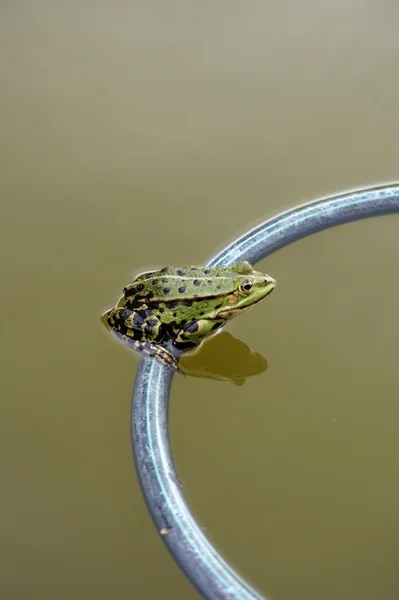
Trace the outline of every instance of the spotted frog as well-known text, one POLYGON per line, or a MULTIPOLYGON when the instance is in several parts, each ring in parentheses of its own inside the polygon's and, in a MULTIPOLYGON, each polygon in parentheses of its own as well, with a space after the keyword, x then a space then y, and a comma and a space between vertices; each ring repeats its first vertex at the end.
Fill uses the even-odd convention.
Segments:
POLYGON ((167 347, 170 343, 177 351, 188 351, 197 348, 204 339, 225 325, 227 321, 237 316, 267 296, 276 287, 276 281, 271 277, 256 271, 247 261, 230 266, 208 267, 192 266, 176 268, 168 267, 138 275, 133 282, 124 288, 123 296, 116 307, 106 312, 103 317, 111 330, 125 343, 137 351, 152 357, 176 371, 180 372, 177 359, 167 347))

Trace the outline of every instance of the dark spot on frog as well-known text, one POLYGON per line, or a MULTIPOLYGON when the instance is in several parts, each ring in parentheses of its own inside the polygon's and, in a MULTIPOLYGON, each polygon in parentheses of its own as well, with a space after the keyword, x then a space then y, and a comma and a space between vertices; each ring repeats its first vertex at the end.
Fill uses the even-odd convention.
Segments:
POLYGON ((189 323, 184 327, 185 332, 192 333, 193 333, 197 331, 199 326, 197 321, 193 321, 189 323))
POLYGON ((221 325, 221 323, 217 322, 212 326, 211 331, 212 331, 220 327, 221 325))
POLYGON ((152 282, 153 285, 156 285, 157 283, 157 279, 153 279, 152 282))
POLYGON ((166 294, 168 294, 170 292, 170 288, 166 287, 163 289, 163 293, 166 294))
POLYGON ((204 271, 204 275, 205 273, 206 275, 211 273, 211 269, 205 269, 204 271))
POLYGON ((184 306, 187 307, 191 307, 193 303, 193 301, 192 300, 188 300, 186 301, 181 303, 183 307, 184 306))
POLYGON ((218 290, 221 289, 221 285, 219 283, 216 287, 218 290))
POLYGON ((139 315, 141 314, 135 313, 133 319, 133 324, 137 327, 141 327, 143 324, 143 318, 139 315))
POLYGON ((193 283, 195 286, 199 286, 201 285, 201 281, 197 279, 196 278, 193 282, 193 283))
POLYGON ((150 298, 154 297, 154 292, 150 290, 150 291, 147 292, 147 299, 151 299, 150 298))
POLYGON ((158 320, 154 318, 150 318, 147 322, 147 325, 152 328, 157 326, 158 324, 158 320))
POLYGON ((168 267, 165 267, 161 269, 160 272, 160 273, 164 273, 168 271, 168 267))
POLYGON ((224 305, 221 303, 215 306, 215 310, 220 308, 224 305))
POLYGON ((168 307, 169 309, 173 309, 176 308, 177 304, 175 301, 172 301, 168 303, 168 307))
POLYGON ((205 313, 206 312, 202 311, 198 313, 200 315, 198 316, 203 316, 205 313))
POLYGON ((186 286, 182 286, 178 288, 179 293, 181 293, 181 294, 185 292, 186 290, 186 286))
POLYGON ((148 318, 152 316, 153 313, 152 312, 150 309, 146 308, 147 309, 143 309, 142 313, 143 313, 144 318, 148 318))
POLYGON ((135 288, 134 287, 129 289, 125 287, 123 291, 124 291, 124 294, 133 295, 135 295, 137 293, 137 289, 135 288))
POLYGON ((179 276, 183 276, 185 275, 185 271, 184 271, 180 269, 179 270, 178 268, 177 273, 179 276))
POLYGON ((177 348, 181 349, 182 350, 190 348, 194 348, 197 344, 196 342, 190 341, 186 341, 184 342, 180 342, 175 344, 177 348))
POLYGON ((138 284, 137 287, 137 291, 140 292, 144 290, 144 285, 142 284, 138 284))
POLYGON ((162 282, 165 283, 169 282, 168 281, 168 278, 162 278, 162 282))
POLYGON ((177 317, 177 313, 175 312, 173 312, 173 317, 176 318, 177 317))
MULTIPOLYGON (((112 330, 116 335, 118 338, 122 340, 122 342, 128 345, 133 332, 125 327, 121 326, 112 330)), ((134 334, 135 340, 137 339, 141 339, 141 333, 139 330, 138 335, 135 331, 134 334)))
POLYGON ((207 281, 208 284, 212 284, 212 280, 210 279, 208 280, 207 281))
POLYGON ((121 322, 113 323, 111 324, 112 330, 116 332, 118 334, 126 335, 126 337, 129 333, 128 329, 126 325, 122 320, 121 322))

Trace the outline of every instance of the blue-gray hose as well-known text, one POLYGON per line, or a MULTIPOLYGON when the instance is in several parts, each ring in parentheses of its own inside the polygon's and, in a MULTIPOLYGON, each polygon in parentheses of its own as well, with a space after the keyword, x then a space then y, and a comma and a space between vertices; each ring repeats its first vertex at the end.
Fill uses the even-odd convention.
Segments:
MULTIPOLYGON (((149 510, 157 528, 173 557, 191 582, 204 598, 211 600, 253 600, 263 598, 239 576, 223 559, 207 539, 192 515, 184 499, 174 466, 170 446, 168 428, 168 404, 173 372, 154 360, 142 357, 135 382, 132 405, 132 437, 134 458, 141 487, 149 510)), ((282 247, 311 234, 338 225, 362 219, 399 212, 399 184, 346 193, 300 206, 266 221, 231 244, 209 262, 209 266, 230 265, 242 260, 247 260, 254 264, 282 247)), ((169 590, 166 596, 173 596, 173 591, 169 590)))

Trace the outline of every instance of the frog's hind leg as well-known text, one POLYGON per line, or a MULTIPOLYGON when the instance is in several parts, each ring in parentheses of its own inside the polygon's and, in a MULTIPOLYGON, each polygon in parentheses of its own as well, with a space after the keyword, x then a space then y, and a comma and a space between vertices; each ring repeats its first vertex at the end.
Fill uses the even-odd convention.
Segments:
POLYGON ((135 310, 130 310, 122 306, 118 306, 108 311, 103 317, 112 331, 117 334, 121 334, 134 341, 144 341, 158 343, 164 339, 166 334, 165 327, 146 305, 142 305, 141 307, 135 310))
POLYGON ((176 359, 164 348, 158 344, 165 338, 165 328, 161 323, 145 305, 142 309, 131 311, 123 307, 117 307, 107 312, 104 317, 111 331, 126 345, 138 352, 156 359, 166 366, 177 372, 182 373, 179 368, 176 359))

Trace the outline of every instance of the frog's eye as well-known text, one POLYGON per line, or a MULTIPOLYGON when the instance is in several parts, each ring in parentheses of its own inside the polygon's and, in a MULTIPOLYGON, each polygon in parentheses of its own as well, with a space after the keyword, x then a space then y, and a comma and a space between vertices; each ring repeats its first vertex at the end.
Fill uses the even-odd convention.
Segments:
POLYGON ((245 280, 240 286, 239 290, 240 288, 241 293, 245 294, 249 294, 252 290, 253 288, 253 284, 251 280, 245 280))

